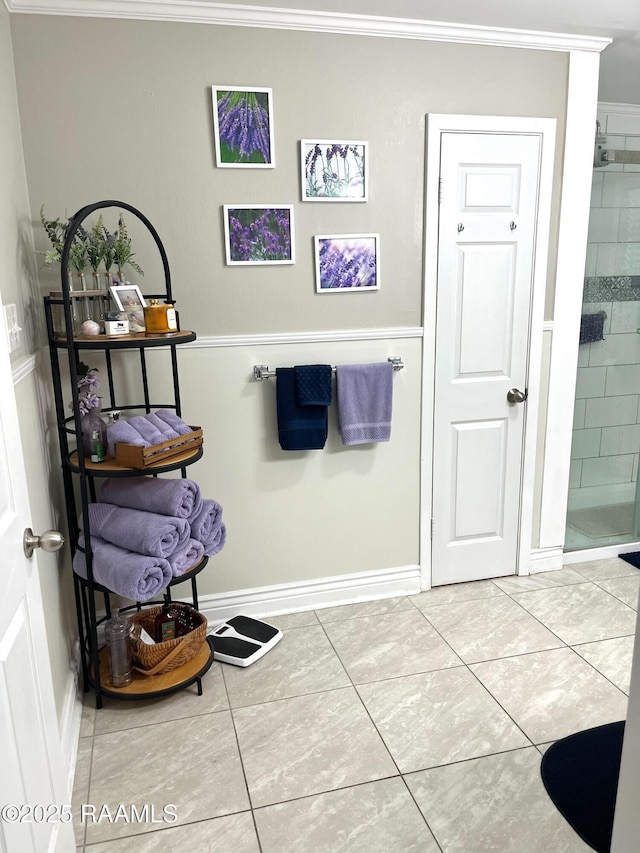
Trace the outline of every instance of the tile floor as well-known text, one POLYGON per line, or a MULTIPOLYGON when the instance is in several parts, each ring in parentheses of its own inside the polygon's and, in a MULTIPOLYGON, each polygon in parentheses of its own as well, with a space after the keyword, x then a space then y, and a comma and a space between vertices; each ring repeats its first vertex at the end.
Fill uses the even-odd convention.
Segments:
POLYGON ((148 853, 168 849, 209 853, 418 852, 576 853, 589 850, 554 809, 540 782, 540 757, 549 743, 574 731, 625 718, 640 572, 619 559, 579 564, 556 572, 441 587, 419 595, 272 618, 285 637, 265 658, 246 669, 216 664, 204 679, 204 696, 187 690, 158 701, 131 704, 111 701, 97 713, 88 702, 84 707, 73 802, 109 807, 114 816, 118 805, 154 806, 147 823, 75 821, 78 850, 87 853, 148 853), (175 804, 177 824, 163 823, 163 805, 175 804))

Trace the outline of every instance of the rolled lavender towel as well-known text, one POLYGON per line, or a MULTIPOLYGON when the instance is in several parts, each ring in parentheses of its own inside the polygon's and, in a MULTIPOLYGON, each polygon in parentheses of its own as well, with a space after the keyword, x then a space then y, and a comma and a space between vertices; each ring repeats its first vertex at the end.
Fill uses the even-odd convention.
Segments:
POLYGON ((156 416, 166 423, 180 435, 185 435, 192 432, 192 428, 187 424, 173 411, 166 409, 160 409, 155 412, 156 416))
POLYGON ((198 564, 204 555, 204 545, 191 537, 184 547, 175 552, 167 558, 172 570, 173 576, 178 576, 184 574, 184 572, 198 564))
POLYGON ((161 432, 143 416, 134 416, 128 420, 129 425, 135 429, 140 434, 144 440, 148 441, 152 445, 158 444, 166 440, 161 432))
MULTIPOLYGON (((185 519, 128 508, 123 508, 113 504, 98 502, 88 506, 89 526, 92 534, 124 549, 152 556, 166 558, 186 545, 191 535, 189 522, 185 519)), ((78 523, 82 528, 82 520, 78 523)))
POLYGON ((191 527, 191 536, 196 539, 204 543, 208 542, 215 533, 222 522, 222 516, 223 508, 219 503, 211 499, 203 499, 201 507, 198 512, 189 517, 189 523, 191 527))
POLYGON ((221 551, 225 544, 226 540, 226 527, 224 523, 221 523, 211 535, 207 541, 203 542, 205 556, 212 556, 221 551))
POLYGON ((186 519, 200 511, 202 500, 198 484, 188 478, 175 479, 146 477, 134 478, 113 478, 105 480, 102 486, 100 496, 101 501, 119 506, 147 511, 182 519, 186 519))
POLYGON ((107 431, 108 453, 111 457, 115 455, 115 444, 120 443, 144 447, 148 447, 152 444, 145 440, 138 431, 131 427, 127 421, 116 421, 107 431))
POLYGON ((153 413, 149 413, 144 416, 146 420, 160 432, 163 436, 163 440, 166 441, 170 439, 174 439, 179 437, 179 434, 163 420, 153 413))
MULTIPOLYGON (((166 588, 172 578, 171 567, 166 559, 134 553, 118 547, 98 537, 91 536, 92 561, 94 581, 106 587, 117 594, 137 602, 144 602, 155 597, 166 588)), ((73 559, 74 572, 81 577, 87 579, 87 569, 85 552, 77 551, 73 559)), ((83 546, 84 537, 80 536, 78 545, 83 546)))

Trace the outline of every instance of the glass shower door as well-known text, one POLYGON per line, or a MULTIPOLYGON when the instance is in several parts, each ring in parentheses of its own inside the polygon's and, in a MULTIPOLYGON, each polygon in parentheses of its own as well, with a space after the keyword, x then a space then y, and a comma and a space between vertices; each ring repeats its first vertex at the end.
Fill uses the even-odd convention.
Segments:
POLYGON ((640 136, 609 135, 596 140, 588 243, 581 325, 565 550, 577 550, 640 541, 640 494, 638 473, 640 450, 640 136))

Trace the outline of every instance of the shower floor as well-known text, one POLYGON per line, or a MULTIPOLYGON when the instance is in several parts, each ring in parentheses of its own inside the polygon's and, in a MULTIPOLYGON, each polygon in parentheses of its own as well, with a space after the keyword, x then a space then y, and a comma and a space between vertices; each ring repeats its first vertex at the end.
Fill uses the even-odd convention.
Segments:
POLYGON ((634 503, 623 503, 604 506, 578 508, 567 511, 567 525, 577 531, 592 539, 608 538, 632 534, 633 518, 634 503))

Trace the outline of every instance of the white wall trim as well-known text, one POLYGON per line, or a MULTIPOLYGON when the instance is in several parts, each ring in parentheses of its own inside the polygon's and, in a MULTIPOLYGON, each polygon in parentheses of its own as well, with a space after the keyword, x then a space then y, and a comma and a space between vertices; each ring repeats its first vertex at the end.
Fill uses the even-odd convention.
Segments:
POLYGON ((401 328, 357 329, 337 330, 333 331, 257 334, 230 336, 205 336, 199 337, 193 342, 181 345, 181 348, 207 348, 284 345, 307 343, 402 339, 407 338, 423 338, 423 327, 403 327, 401 328))
POLYGON ((14 386, 36 369, 37 357, 37 353, 35 353, 27 357, 26 357, 16 364, 12 364, 12 377, 14 386))
POLYGON ((82 703, 78 693, 78 681, 77 672, 71 670, 68 675, 63 708, 59 727, 62 756, 65 763, 64 771, 67 781, 69 798, 72 794, 77 758, 82 712, 82 703))
POLYGON ((594 131, 597 111, 599 56, 594 53, 571 52, 569 60, 569 69, 564 158, 559 226, 554 312, 554 327, 552 341, 539 534, 538 544, 541 549, 563 546, 565 536, 579 335, 590 205, 594 131))
POLYGON ((600 37, 427 21, 414 19, 228 4, 195 0, 5 0, 11 13, 16 13, 116 18, 254 27, 410 39, 562 51, 574 50, 600 52, 610 43, 611 39, 600 37))
POLYGON ((543 327, 542 327, 544 332, 553 332, 554 327, 554 323, 553 320, 545 320, 543 323, 543 327))
POLYGON ((563 557, 563 551, 562 547, 555 547, 551 548, 538 548, 530 550, 529 559, 529 574, 554 570, 562 568, 564 562, 563 557))
POLYGON ((416 565, 342 575, 203 596, 199 596, 199 608, 212 626, 219 624, 232 616, 240 614, 257 617, 264 617, 399 596, 416 594, 420 593, 420 567, 416 565))
POLYGON ((640 550, 640 542, 628 542, 626 543, 613 545, 568 552, 563 554, 563 565, 572 565, 577 563, 616 558, 620 554, 640 550))
POLYGON ((420 563, 423 571, 422 589, 431 587, 431 547, 433 426, 436 390, 434 386, 435 366, 436 306, 438 277, 439 209, 438 194, 441 136, 443 132, 526 133, 538 135, 541 139, 540 174, 531 302, 531 321, 527 373, 528 398, 525 415, 518 560, 517 572, 526 575, 530 570, 530 545, 532 537, 533 503, 538 422, 544 302, 546 287, 556 121, 547 118, 447 115, 429 114, 427 118, 427 144, 425 174, 425 213, 423 315, 424 328, 422 406, 420 521, 420 563))

